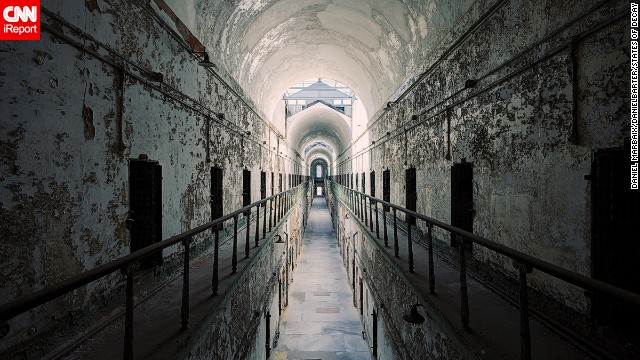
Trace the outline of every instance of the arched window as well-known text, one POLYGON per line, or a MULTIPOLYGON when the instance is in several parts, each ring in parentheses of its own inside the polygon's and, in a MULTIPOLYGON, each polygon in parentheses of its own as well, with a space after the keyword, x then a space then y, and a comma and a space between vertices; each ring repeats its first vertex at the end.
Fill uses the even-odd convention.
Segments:
POLYGON ((321 165, 317 165, 316 168, 316 178, 322 178, 323 176, 322 170, 322 166, 321 165))

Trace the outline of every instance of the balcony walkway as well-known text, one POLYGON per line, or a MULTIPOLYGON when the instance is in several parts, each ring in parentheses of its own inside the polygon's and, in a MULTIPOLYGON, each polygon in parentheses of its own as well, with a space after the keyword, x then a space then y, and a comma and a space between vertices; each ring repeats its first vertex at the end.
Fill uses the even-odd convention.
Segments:
MULTIPOLYGON (((391 211, 387 216, 387 228, 388 246, 384 246, 384 228, 381 206, 379 206, 379 237, 376 238, 375 213, 373 226, 351 215, 351 219, 361 224, 370 235, 402 270, 407 277, 430 303, 429 307, 446 317, 452 328, 474 348, 479 358, 512 360, 520 358, 520 330, 518 305, 510 303, 504 298, 491 290, 472 276, 467 276, 470 319, 470 329, 464 329, 460 321, 460 270, 436 252, 434 257, 435 279, 435 295, 429 295, 428 268, 428 248, 418 241, 418 236, 413 232, 414 273, 409 273, 408 248, 408 240, 405 223, 398 218, 398 235, 399 257, 395 257, 394 248, 393 216, 391 211)), ((530 323, 532 354, 532 359, 549 359, 582 360, 600 357, 577 347, 562 336, 532 317, 530 323)))

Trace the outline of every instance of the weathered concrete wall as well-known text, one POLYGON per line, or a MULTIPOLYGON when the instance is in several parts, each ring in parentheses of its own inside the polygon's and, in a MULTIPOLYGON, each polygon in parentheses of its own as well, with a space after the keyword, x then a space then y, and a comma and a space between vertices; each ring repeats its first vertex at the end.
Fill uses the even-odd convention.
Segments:
MULTIPOLYGON (((428 69, 418 83, 390 109, 382 110, 370 121, 369 132, 375 144, 361 138, 357 147, 365 150, 350 156, 370 156, 371 162, 361 167, 358 160, 348 160, 346 154, 338 160, 345 172, 376 170, 377 197, 382 197, 382 171, 391 170, 391 202, 405 204, 405 168, 416 167, 418 183, 418 211, 445 222, 450 222, 450 166, 464 159, 473 163, 474 233, 581 274, 590 275, 591 259, 590 183, 582 177, 591 172, 590 154, 594 148, 621 147, 629 131, 629 99, 627 94, 629 69, 628 16, 621 16, 629 9, 626 2, 540 2, 527 0, 501 2, 493 12, 469 11, 449 34, 435 34, 442 37, 441 48, 428 57, 424 69, 428 69), (484 21, 474 29, 470 26, 486 13, 484 21), (474 87, 465 88, 466 80, 478 80, 474 87), (455 46, 457 40, 469 29, 468 34, 455 46), (573 117, 573 106, 577 107, 577 118, 573 117), (575 71, 577 83, 571 79, 575 71)), ((530 278, 531 285, 577 309, 585 312, 589 304, 582 291, 534 272, 530 278)), ((515 271, 509 260, 475 246, 474 256, 511 274, 515 271)), ((440 239, 448 241, 447 234, 437 233, 440 239)))
MULTIPOLYGON (((42 40, 32 42, 0 42, 0 203, 0 262, 2 270, 1 303, 7 302, 129 253, 129 235, 125 225, 128 209, 128 160, 143 153, 163 165, 163 239, 210 220, 210 168, 217 165, 224 169, 224 210, 229 212, 242 207, 242 168, 252 169, 252 202, 260 198, 260 170, 288 174, 298 171, 290 161, 276 155, 278 150, 292 158, 296 156, 261 117, 250 110, 251 102, 242 98, 236 84, 227 84, 196 64, 198 60, 181 45, 184 41, 171 35, 148 11, 128 0, 80 2, 67 1, 42 1, 42 40)), ((0 346, 2 350, 45 330, 51 322, 75 309, 108 301, 109 291, 122 283, 120 275, 114 274, 10 321, 11 330, 0 346)), ((165 258, 180 250, 176 247, 164 250, 165 258)))

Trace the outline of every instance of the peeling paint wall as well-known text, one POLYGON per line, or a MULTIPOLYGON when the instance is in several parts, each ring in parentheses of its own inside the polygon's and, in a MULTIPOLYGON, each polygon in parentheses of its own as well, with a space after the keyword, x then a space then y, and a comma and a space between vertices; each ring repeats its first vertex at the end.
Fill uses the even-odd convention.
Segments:
MULTIPOLYGON (((171 26, 155 20, 150 10, 126 0, 104 1, 46 1, 42 0, 42 40, 32 42, 0 42, 0 122, 0 258, 3 279, 0 294, 3 303, 59 282, 129 253, 130 240, 126 225, 128 210, 128 160, 144 153, 163 166, 163 240, 210 220, 210 167, 222 166, 224 175, 224 210, 229 212, 242 207, 242 168, 252 170, 252 202, 260 198, 260 171, 288 174, 301 172, 292 162, 276 155, 278 150, 293 160, 297 155, 283 143, 276 145, 278 136, 266 121, 254 112, 234 83, 225 82, 197 65, 198 59, 186 50, 181 39, 170 32, 171 26)), ((113 274, 10 321, 11 330, 0 346, 0 351, 47 330, 54 321, 69 314, 69 310, 99 305, 109 301, 109 292, 123 285, 121 274, 113 274)), ((167 259, 181 250, 177 246, 163 251, 167 259)))
MULTIPOLYGON (((629 110, 628 85, 629 64, 627 3, 622 1, 606 2, 591 1, 571 2, 504 1, 492 11, 468 11, 444 39, 440 49, 427 57, 422 78, 391 108, 380 110, 369 122, 370 139, 358 138, 355 147, 363 150, 341 156, 337 161, 341 173, 360 172, 376 171, 377 196, 381 198, 383 169, 391 171, 391 203, 405 204, 405 168, 416 167, 418 181, 418 212, 448 223, 451 219, 450 167, 464 159, 473 164, 474 233, 575 272, 591 275, 591 223, 590 184, 583 176, 591 173, 591 154, 594 149, 622 146, 629 133, 629 110), (359 157, 372 160, 361 166, 359 157), (481 18, 476 28, 471 26, 481 18)), ((531 286, 581 312, 588 311, 588 300, 580 290, 535 271, 530 277, 531 286)), ((516 274, 510 260, 475 246, 473 256, 508 274, 516 274)), ((436 232, 438 238, 448 244, 449 234, 436 232)))

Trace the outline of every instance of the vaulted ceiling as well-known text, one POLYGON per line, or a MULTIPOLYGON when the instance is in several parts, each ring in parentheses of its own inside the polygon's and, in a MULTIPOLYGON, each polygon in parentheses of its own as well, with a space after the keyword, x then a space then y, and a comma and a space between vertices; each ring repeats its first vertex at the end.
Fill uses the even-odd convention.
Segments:
MULTIPOLYGON (((266 116, 272 116, 282 95, 290 86, 309 78, 326 77, 340 81, 354 90, 370 118, 423 70, 423 62, 439 39, 435 34, 442 34, 465 12, 472 1, 420 0, 186 0, 192 5, 177 5, 184 2, 166 0, 177 6, 193 7, 198 35, 211 53, 212 60, 223 67, 242 87, 266 116)), ((325 121, 325 125, 307 129, 293 141, 303 146, 314 138, 325 138, 340 141, 336 148, 344 147, 341 127, 330 129, 328 120, 314 117, 317 121, 325 121)))

